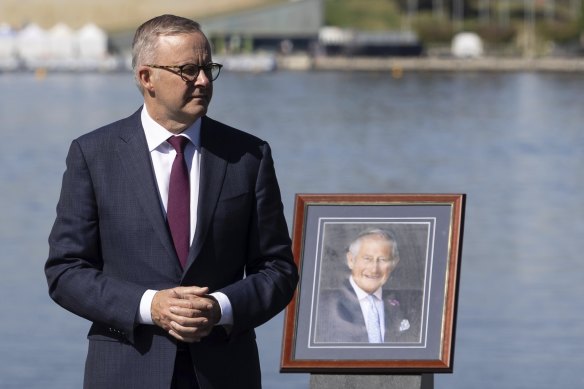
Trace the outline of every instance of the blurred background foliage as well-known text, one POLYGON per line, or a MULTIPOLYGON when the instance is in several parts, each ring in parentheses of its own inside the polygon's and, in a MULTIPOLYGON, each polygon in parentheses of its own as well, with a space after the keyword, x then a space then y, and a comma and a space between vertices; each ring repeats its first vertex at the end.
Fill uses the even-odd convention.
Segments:
POLYGON ((448 44, 457 32, 465 31, 477 33, 483 40, 488 50, 501 52, 508 51, 510 46, 519 46, 527 34, 531 34, 541 50, 549 50, 550 45, 579 45, 583 38, 584 24, 583 2, 578 0, 385 0, 324 0, 325 14, 325 25, 362 30, 381 31, 407 29, 415 31, 420 39, 426 47, 448 44))

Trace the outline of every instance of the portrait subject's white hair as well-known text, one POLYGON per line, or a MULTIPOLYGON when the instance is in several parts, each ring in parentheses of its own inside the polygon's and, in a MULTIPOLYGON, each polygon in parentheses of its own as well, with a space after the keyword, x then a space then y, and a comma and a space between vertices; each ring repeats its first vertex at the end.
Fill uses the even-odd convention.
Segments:
POLYGON ((391 255, 393 260, 399 261, 399 254, 397 242, 393 234, 387 230, 379 229, 371 229, 363 232, 356 236, 351 242, 348 247, 347 251, 351 252, 355 257, 358 253, 364 238, 372 237, 376 237, 390 243, 391 249, 391 255))

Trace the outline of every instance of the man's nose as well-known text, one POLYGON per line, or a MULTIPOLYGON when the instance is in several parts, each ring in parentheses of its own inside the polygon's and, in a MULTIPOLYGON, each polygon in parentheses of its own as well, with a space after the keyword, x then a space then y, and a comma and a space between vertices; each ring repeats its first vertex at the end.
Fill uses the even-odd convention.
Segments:
POLYGON ((196 79, 195 80, 195 85, 207 87, 211 82, 211 81, 204 70, 202 69, 201 69, 198 74, 196 79))

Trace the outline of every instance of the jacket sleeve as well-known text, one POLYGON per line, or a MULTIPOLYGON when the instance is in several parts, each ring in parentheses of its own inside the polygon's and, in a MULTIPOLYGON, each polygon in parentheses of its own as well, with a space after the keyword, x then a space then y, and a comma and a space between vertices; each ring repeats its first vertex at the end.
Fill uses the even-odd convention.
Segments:
POLYGON ((132 342, 135 317, 141 297, 146 289, 135 284, 103 274, 103 261, 100 250, 99 213, 90 169, 79 142, 75 141, 71 145, 66 162, 67 166, 63 178, 61 193, 57 208, 57 216, 49 237, 49 255, 45 265, 45 272, 51 298, 60 305, 75 314, 110 328, 114 332, 121 334, 132 342))
POLYGON ((222 289, 229 299, 233 309, 234 325, 232 331, 232 335, 249 330, 262 324, 284 309, 291 299, 298 281, 298 271, 293 259, 289 234, 284 216, 280 193, 269 145, 265 142, 262 146, 262 158, 259 165, 255 187, 253 208, 248 233, 248 248, 245 278, 222 289))

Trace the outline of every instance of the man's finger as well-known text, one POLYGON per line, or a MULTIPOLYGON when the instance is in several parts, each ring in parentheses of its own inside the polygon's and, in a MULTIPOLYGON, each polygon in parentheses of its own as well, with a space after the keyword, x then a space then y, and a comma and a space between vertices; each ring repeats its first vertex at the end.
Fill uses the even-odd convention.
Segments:
POLYGON ((211 331, 211 327, 207 325, 191 327, 189 326, 183 326, 178 323, 174 321, 170 323, 171 330, 178 334, 180 336, 186 339, 198 338, 199 339, 203 337, 208 335, 211 331))
POLYGON ((181 298, 188 298, 188 296, 192 295, 199 296, 201 297, 206 295, 209 291, 209 287, 188 286, 186 287, 177 287, 173 289, 175 295, 180 297, 181 298))
POLYGON ((184 307, 172 306, 169 310, 172 314, 183 317, 190 318, 208 318, 210 315, 210 310, 206 309, 201 310, 199 309, 193 309, 189 307, 184 307))
POLYGON ((186 316, 172 315, 174 316, 169 317, 171 322, 175 322, 181 326, 187 328, 197 328, 204 327, 209 325, 209 319, 205 317, 197 317, 193 318, 186 316))
POLYGON ((180 341, 188 343, 199 342, 201 338, 197 337, 186 337, 181 335, 175 331, 171 329, 170 331, 169 329, 169 335, 180 341))

